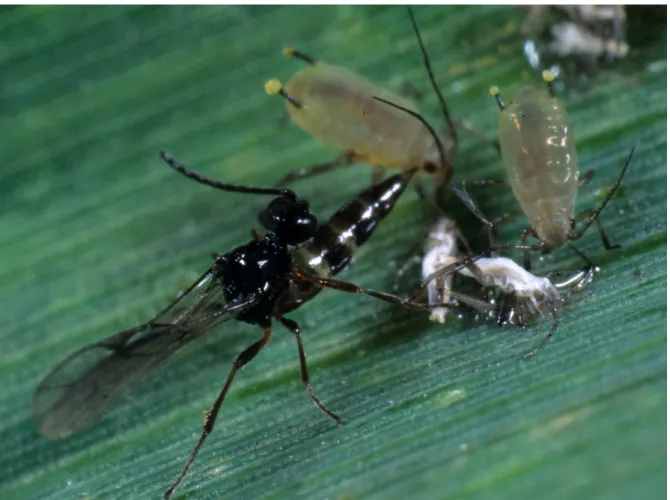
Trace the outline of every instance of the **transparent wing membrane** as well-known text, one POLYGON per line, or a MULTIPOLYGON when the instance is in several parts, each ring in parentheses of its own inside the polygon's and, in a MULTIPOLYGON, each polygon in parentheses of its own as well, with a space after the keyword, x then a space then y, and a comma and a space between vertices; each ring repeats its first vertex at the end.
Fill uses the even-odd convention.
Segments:
POLYGON ((226 303, 219 281, 210 269, 175 301, 148 323, 118 333, 82 348, 65 359, 41 382, 34 394, 32 404, 33 418, 39 431, 47 437, 62 438, 86 429, 102 418, 116 403, 126 390, 153 372, 157 367, 174 353, 192 341, 203 337, 208 331, 243 312, 254 304, 255 297, 249 297, 242 301, 226 303))

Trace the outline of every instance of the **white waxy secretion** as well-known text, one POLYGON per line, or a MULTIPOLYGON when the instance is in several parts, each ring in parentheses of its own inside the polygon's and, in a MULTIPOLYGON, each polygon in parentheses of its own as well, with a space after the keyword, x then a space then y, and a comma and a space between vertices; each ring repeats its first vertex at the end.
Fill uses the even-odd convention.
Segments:
MULTIPOLYGON (((448 218, 444 217, 439 219, 429 234, 425 247, 425 255, 422 262, 422 276, 424 280, 440 269, 449 265, 457 260, 457 237, 458 231, 455 222, 448 218)), ((450 302, 446 292, 451 291, 453 274, 449 274, 430 281, 427 286, 428 304, 435 305, 450 302)), ((430 320, 443 323, 449 311, 449 307, 442 307, 431 310, 430 320)))
POLYGON ((500 293, 514 296, 517 305, 523 306, 526 312, 535 315, 542 315, 556 311, 562 306, 562 299, 558 290, 548 278, 536 276, 506 257, 496 257, 492 258, 480 258, 473 264, 481 273, 479 277, 475 276, 468 268, 463 268, 457 271, 462 275, 474 278, 484 287, 491 288, 500 293))

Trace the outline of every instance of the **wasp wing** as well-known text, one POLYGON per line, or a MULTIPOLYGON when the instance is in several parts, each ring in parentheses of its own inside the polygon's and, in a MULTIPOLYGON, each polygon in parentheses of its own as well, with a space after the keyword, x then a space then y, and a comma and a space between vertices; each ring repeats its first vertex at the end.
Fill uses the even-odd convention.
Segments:
POLYGON ((252 307, 256 300, 255 295, 235 302, 226 302, 221 285, 211 268, 175 301, 148 323, 121 332, 77 350, 57 366, 40 384, 33 395, 32 412, 36 426, 43 435, 53 438, 66 437, 89 427, 99 420, 111 409, 126 390, 151 373, 164 361, 181 348, 193 341, 203 337, 206 332, 252 307))

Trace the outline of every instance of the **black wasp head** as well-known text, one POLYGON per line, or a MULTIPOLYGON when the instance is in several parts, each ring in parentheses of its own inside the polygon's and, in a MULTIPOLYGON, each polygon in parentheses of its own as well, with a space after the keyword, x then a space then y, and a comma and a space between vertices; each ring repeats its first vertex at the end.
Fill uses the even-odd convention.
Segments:
POLYGON ((287 196, 281 196, 271 201, 265 209, 260 212, 259 216, 259 220, 266 229, 275 233, 281 241, 288 245, 296 245, 306 241, 313 237, 316 232, 318 225, 317 218, 310 212, 308 202, 299 199, 287 196))

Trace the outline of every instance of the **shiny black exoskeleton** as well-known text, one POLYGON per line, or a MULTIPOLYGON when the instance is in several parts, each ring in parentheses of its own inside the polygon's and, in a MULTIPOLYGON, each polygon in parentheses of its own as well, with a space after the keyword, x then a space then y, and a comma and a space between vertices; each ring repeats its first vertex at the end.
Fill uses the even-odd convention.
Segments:
POLYGON ((214 264, 181 296, 147 323, 118 333, 76 351, 62 362, 40 383, 33 397, 33 417, 39 430, 47 437, 66 437, 91 426, 110 410, 126 389, 153 371, 175 352, 225 322, 233 319, 263 327, 263 335, 237 356, 226 381, 211 409, 206 415, 202 433, 185 467, 163 497, 169 498, 187 473, 206 438, 212 430, 219 410, 238 370, 251 361, 270 340, 274 318, 296 336, 302 380, 310 396, 319 408, 339 423, 339 417, 323 405, 312 390, 299 325, 283 315, 298 307, 325 288, 331 288, 351 293, 364 294, 414 310, 426 311, 422 307, 389 294, 363 289, 352 283, 331 278, 346 266, 357 247, 369 238, 379 222, 387 216, 412 179, 416 169, 405 171, 363 191, 351 202, 345 205, 325 224, 320 227, 308 204, 288 189, 260 188, 224 184, 201 176, 189 170, 163 152, 161 157, 178 172, 201 183, 221 190, 276 196, 258 216, 266 231, 264 236, 253 230, 253 240, 225 254, 214 254, 214 264))
POLYGON ((288 289, 290 284, 289 275, 292 265, 288 247, 309 240, 316 232, 318 225, 316 217, 310 213, 307 202, 293 197, 281 197, 273 200, 259 217, 264 226, 268 230, 262 238, 239 247, 224 255, 215 255, 214 273, 223 288, 226 302, 242 301, 249 297, 256 297, 254 304, 251 308, 239 315, 236 319, 251 324, 257 324, 264 328, 270 328, 277 301, 288 289))

